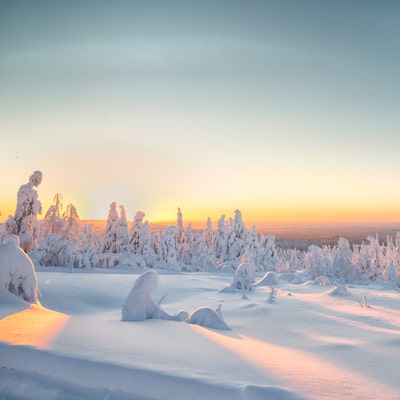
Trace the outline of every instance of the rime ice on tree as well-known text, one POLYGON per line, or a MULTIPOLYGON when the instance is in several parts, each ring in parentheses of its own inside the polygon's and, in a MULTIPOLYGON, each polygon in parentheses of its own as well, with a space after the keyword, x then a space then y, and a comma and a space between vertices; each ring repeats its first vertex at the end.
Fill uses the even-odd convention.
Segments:
POLYGON ((39 171, 35 171, 30 177, 28 182, 20 187, 17 194, 17 204, 14 217, 10 216, 5 225, 7 233, 19 236, 20 246, 25 252, 29 252, 37 248, 38 246, 37 240, 39 236, 39 225, 37 219, 37 214, 41 214, 42 208, 40 201, 38 199, 38 194, 36 189, 40 184, 42 180, 42 173, 39 171))

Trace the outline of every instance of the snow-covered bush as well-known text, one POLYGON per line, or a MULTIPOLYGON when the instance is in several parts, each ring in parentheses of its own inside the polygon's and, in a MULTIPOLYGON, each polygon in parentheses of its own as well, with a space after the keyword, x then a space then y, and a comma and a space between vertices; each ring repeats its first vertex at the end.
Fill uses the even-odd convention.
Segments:
POLYGON ((275 271, 267 271, 262 278, 253 284, 253 286, 264 286, 277 285, 279 284, 279 280, 278 275, 275 271))
POLYGON ((0 287, 22 298, 23 300, 34 303, 38 302, 38 288, 36 275, 32 261, 27 255, 19 246, 19 238, 15 235, 10 235, 3 238, 2 243, 0 243, 0 287))
POLYGON ((222 312, 221 314, 220 309, 216 310, 211 309, 210 307, 205 306, 197 309, 192 313, 189 316, 185 321, 185 322, 219 330, 232 330, 225 322, 222 317, 222 312))
POLYGON ((92 245, 88 244, 81 248, 78 248, 72 243, 67 240, 62 239, 56 234, 50 234, 42 241, 37 249, 30 253, 30 255, 35 265, 50 266, 57 266, 75 268, 88 268, 97 266, 98 261, 98 257, 92 245))
POLYGON ((254 266, 253 266, 249 263, 243 263, 238 266, 238 267, 234 275, 233 280, 231 284, 231 286, 237 289, 251 290, 254 282, 254 266))
POLYGON ((122 321, 143 321, 149 319, 183 320, 188 315, 182 311, 175 316, 171 316, 163 310, 152 300, 151 296, 156 291, 158 283, 158 274, 152 270, 148 270, 138 277, 133 286, 128 296, 123 304, 122 311, 122 321))
POLYGON ((126 252, 124 253, 103 253, 98 256, 99 260, 98 261, 97 266, 101 268, 107 268, 124 267, 129 268, 137 272, 142 271, 146 269, 146 263, 144 259, 140 256, 131 252, 126 252))
POLYGON ((382 275, 383 280, 391 283, 397 286, 400 286, 400 266, 396 266, 392 263, 391 263, 389 264, 388 264, 384 271, 382 275))

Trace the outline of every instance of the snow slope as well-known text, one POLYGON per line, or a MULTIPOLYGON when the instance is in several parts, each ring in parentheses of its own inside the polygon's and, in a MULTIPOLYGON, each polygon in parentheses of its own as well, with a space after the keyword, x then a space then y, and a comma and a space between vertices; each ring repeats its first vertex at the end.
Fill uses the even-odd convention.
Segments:
POLYGON ((161 300, 161 308, 173 316, 181 309, 191 313, 199 307, 207 306, 215 309, 220 305, 230 331, 215 330, 182 322, 154 319, 139 322, 121 321, 122 305, 138 275, 95 271, 70 273, 65 269, 37 271, 42 307, 35 305, 30 307, 14 296, 0 292, 1 309, 0 318, 0 399, 174 399, 395 399, 400 398, 400 385, 397 366, 400 353, 400 327, 399 292, 387 286, 377 284, 367 286, 347 285, 348 293, 306 283, 296 285, 282 282, 276 286, 276 299, 271 303, 267 302, 271 288, 258 286, 249 292, 221 292, 223 288, 230 286, 233 277, 224 275, 188 274, 161 275, 153 299, 156 304, 161 300), (31 346, 17 345, 13 339, 29 330, 28 315, 35 315, 37 326, 42 319, 48 327, 46 340, 42 341, 31 335, 31 346), (366 295, 368 307, 363 307, 353 296, 361 300, 366 295), (10 318, 21 322, 10 325, 10 318))

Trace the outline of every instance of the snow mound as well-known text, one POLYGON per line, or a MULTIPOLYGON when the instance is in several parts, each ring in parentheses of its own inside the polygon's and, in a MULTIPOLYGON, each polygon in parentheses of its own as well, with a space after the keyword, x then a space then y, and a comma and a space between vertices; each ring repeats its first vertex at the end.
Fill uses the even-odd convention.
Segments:
POLYGON ((232 330, 225 322, 221 317, 220 312, 214 310, 209 307, 200 307, 193 312, 186 320, 187 323, 199 325, 210 328, 220 330, 232 330))
POLYGON ((5 237, 0 245, 0 286, 26 301, 34 303, 38 302, 38 288, 36 275, 32 261, 27 255, 19 246, 19 238, 15 235, 10 235, 5 237))
POLYGON ((181 311, 177 316, 171 316, 163 310, 152 300, 151 296, 157 288, 158 282, 158 274, 152 270, 148 270, 137 278, 131 291, 123 304, 121 321, 143 321, 149 319, 181 320, 184 317, 181 311))
POLYGON ((267 271, 262 278, 253 284, 253 286, 264 286, 275 285, 279 284, 279 279, 277 273, 273 271, 267 271))

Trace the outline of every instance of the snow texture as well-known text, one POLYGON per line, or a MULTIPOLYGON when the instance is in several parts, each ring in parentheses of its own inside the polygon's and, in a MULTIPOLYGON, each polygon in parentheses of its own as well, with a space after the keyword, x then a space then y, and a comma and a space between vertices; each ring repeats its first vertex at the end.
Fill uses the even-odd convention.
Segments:
MULTIPOLYGON (((68 268, 43 267, 37 271, 41 294, 41 304, 48 309, 44 313, 3 289, 0 294, 0 398, 17 400, 50 399, 74 400, 78 399, 165 400, 248 400, 283 399, 336 400, 341 397, 350 400, 391 400, 399 398, 398 357, 400 312, 398 306, 398 290, 390 282, 382 281, 371 284, 353 284, 335 289, 309 284, 293 284, 282 281, 279 288, 279 300, 270 305, 266 300, 269 290, 263 287, 240 293, 221 293, 218 289, 231 283, 231 277, 216 273, 163 274, 153 295, 159 297, 167 293, 166 301, 162 303, 167 312, 184 307, 196 310, 206 302, 222 304, 225 318, 232 330, 224 331, 203 328, 188 324, 155 319, 142 323, 120 323, 121 304, 131 288, 130 280, 138 276, 101 270, 81 269, 70 275, 68 268), (30 316, 36 321, 51 312, 49 308, 68 315, 68 323, 55 330, 50 324, 45 331, 54 335, 44 350, 32 344, 21 346, 16 340, 36 328, 27 322, 30 316), (9 316, 19 322, 13 326, 15 334, 9 340, 9 316), (355 299, 368 298, 369 307, 361 307, 355 299)), ((154 289, 154 278, 148 277, 148 284, 154 289)))

